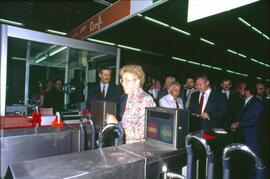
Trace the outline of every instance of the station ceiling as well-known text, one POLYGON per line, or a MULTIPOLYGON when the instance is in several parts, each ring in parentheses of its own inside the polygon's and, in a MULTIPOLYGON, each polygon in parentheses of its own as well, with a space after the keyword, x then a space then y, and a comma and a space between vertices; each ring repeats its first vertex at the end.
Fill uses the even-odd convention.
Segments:
MULTIPOLYGON (((91 37, 97 39, 141 49, 144 51, 136 53, 152 53, 158 60, 162 59, 173 63, 177 62, 180 68, 182 64, 187 64, 191 66, 197 66, 211 70, 218 71, 219 68, 226 73, 230 73, 237 76, 247 75, 264 79, 269 79, 270 66, 270 52, 269 48, 270 24, 270 5, 269 1, 263 0, 232 10, 188 23, 187 18, 188 0, 169 0, 168 2, 142 13, 142 16, 136 16, 120 24, 91 37), (168 27, 149 21, 146 17, 154 19, 169 25, 168 27), (188 35, 171 28, 171 26, 191 34, 188 35), (211 41, 214 45, 208 44, 205 40, 211 41), (248 22, 248 25, 243 22, 248 22)), ((2 19, 7 19, 23 23, 25 28, 46 32, 46 29, 52 29, 65 32, 69 32, 86 20, 102 10, 106 8, 106 6, 95 1, 43 1, 31 0, 21 1, 1 0, 0 7, 0 14, 2 19)), ((106 0, 112 3, 117 0, 106 0)), ((158 64, 158 61, 154 63, 158 64)))

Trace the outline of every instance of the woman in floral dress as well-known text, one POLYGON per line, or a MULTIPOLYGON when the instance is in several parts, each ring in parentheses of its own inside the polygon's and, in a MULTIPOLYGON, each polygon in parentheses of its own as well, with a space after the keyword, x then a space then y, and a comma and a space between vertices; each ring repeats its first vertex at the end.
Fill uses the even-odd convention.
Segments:
MULTIPOLYGON (((144 91, 143 91, 142 87, 144 83, 145 79, 145 74, 143 71, 141 66, 135 65, 127 65, 122 67, 120 71, 121 83, 127 96, 127 100, 122 118, 120 122, 125 131, 126 140, 126 144, 144 141, 145 107, 155 107, 156 105, 152 97, 144 91)), ((107 123, 117 123, 116 118, 110 115, 107 119, 107 123)))

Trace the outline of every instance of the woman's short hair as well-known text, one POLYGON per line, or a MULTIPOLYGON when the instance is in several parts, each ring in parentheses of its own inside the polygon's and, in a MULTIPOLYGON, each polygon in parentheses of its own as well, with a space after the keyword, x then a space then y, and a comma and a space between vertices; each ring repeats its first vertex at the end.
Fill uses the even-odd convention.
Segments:
POLYGON ((127 65, 123 66, 120 70, 120 77, 122 78, 124 73, 129 73, 135 75, 137 78, 138 79, 140 80, 140 86, 142 87, 145 81, 145 74, 141 66, 137 65, 127 65))

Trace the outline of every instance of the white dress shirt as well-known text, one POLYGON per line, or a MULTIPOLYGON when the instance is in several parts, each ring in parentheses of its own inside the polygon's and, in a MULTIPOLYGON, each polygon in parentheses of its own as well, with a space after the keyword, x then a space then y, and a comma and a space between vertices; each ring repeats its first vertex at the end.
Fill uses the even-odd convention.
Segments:
MULTIPOLYGON (((173 97, 173 96, 170 95, 172 94, 167 94, 169 95, 166 95, 159 100, 159 106, 162 107, 173 108, 177 108, 176 103, 173 97)), ((184 109, 183 103, 181 98, 179 97, 178 96, 176 100, 179 106, 179 109, 184 109)))
POLYGON ((106 84, 100 83, 100 90, 102 94, 103 88, 105 85, 105 97, 107 94, 109 84, 108 83, 106 84))
MULTIPOLYGON (((202 113, 203 113, 207 103, 209 96, 211 92, 211 88, 209 88, 204 92, 205 94, 204 95, 204 99, 202 109, 202 113)), ((202 93, 200 93, 199 98, 199 104, 200 102, 200 98, 201 100, 202 93)))

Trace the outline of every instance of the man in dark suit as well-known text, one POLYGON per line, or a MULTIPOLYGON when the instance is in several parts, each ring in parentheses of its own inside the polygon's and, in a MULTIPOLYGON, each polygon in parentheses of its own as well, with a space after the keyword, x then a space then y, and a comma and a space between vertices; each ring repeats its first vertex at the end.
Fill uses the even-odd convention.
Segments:
POLYGON ((237 93, 231 90, 232 84, 231 80, 229 79, 224 79, 221 84, 222 89, 221 91, 226 97, 227 102, 228 106, 228 111, 224 121, 223 125, 225 129, 229 130, 230 128, 231 123, 235 122, 236 120, 236 118, 240 110, 241 105, 241 101, 237 93))
MULTIPOLYGON (((118 107, 122 104, 120 104, 120 99, 123 92, 122 88, 119 86, 112 83, 110 83, 111 79, 112 71, 109 69, 105 69, 104 67, 99 73, 100 81, 96 83, 90 83, 88 86, 88 94, 86 102, 86 106, 89 111, 91 112, 91 102, 100 100, 105 101, 115 102, 117 106, 117 116, 119 116, 119 112, 120 108, 118 107)), ((114 140, 117 136, 113 130, 115 129, 111 129, 105 134, 103 147, 113 146, 114 144, 114 140)), ((97 134, 96 132, 96 137, 98 137, 98 133, 97 131, 100 129, 96 129, 97 134)))
POLYGON ((112 70, 108 69, 102 69, 99 74, 100 80, 99 82, 95 83, 90 83, 88 86, 88 94, 86 102, 86 106, 89 111, 91 111, 91 102, 94 101, 101 100, 113 102, 117 103, 117 105, 118 105, 120 98, 122 94, 122 90, 119 86, 112 83, 110 83, 112 70))
MULTIPOLYGON (((255 86, 249 84, 245 84, 244 88, 240 88, 243 90, 240 90, 242 96, 246 97, 245 98, 244 104, 242 106, 239 114, 237 118, 237 122, 232 123, 231 126, 231 130, 234 131, 238 131, 242 134, 243 140, 242 142, 248 146, 257 156, 261 157, 262 141, 262 135, 261 137, 262 131, 262 122, 263 106, 259 99, 255 97, 255 86)), ((251 161, 246 158, 241 157, 240 159, 242 162, 244 164, 240 167, 246 169, 250 178, 255 178, 255 169, 251 161)), ((242 178, 244 173, 240 172, 240 174, 242 178)))
POLYGON ((195 83, 193 78, 192 77, 188 77, 186 78, 185 87, 181 93, 180 99, 181 98, 184 105, 185 110, 187 108, 188 108, 190 100, 191 94, 196 91, 195 87, 195 83))
POLYGON ((63 85, 62 84, 62 80, 60 79, 56 79, 58 80, 55 80, 53 88, 48 92, 45 94, 44 99, 44 103, 43 107, 50 108, 51 108, 52 106, 54 114, 56 112, 60 112, 64 110, 64 93, 62 89, 63 85))
POLYGON ((196 83, 198 90, 198 91, 192 94, 189 106, 191 117, 190 126, 191 124, 191 131, 204 130, 216 128, 221 128, 222 126, 222 121, 224 118, 227 111, 227 104, 226 99, 224 95, 217 91, 212 90, 210 87, 210 82, 207 76, 208 75, 201 75, 196 78, 196 83), (197 117, 192 117, 195 116, 197 117))

